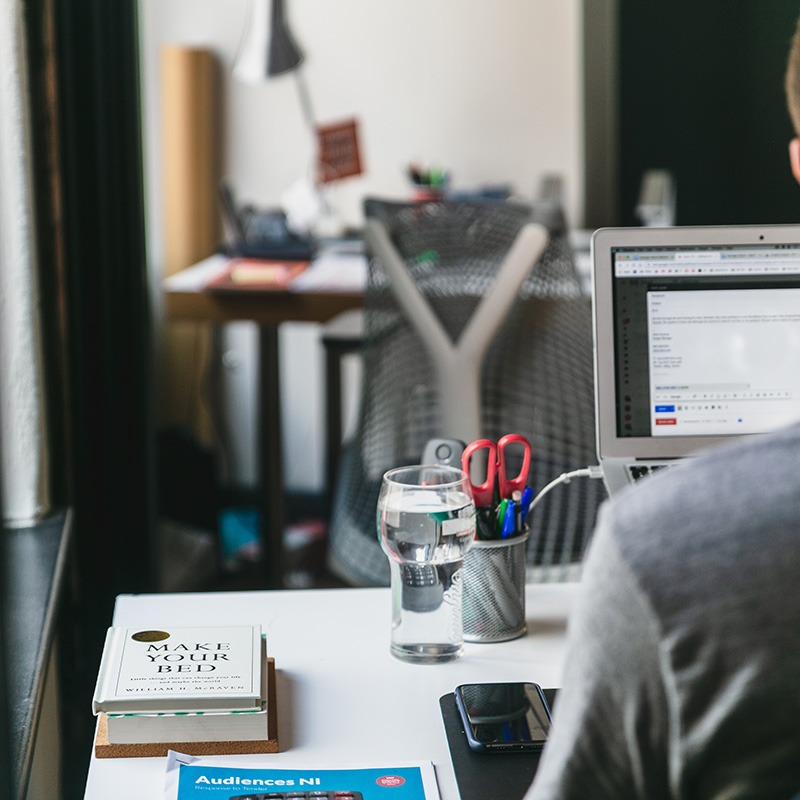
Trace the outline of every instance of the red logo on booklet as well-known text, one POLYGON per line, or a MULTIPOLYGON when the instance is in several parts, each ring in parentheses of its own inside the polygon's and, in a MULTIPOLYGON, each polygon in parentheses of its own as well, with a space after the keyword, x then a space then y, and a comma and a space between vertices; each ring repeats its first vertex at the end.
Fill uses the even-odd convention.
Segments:
POLYGON ((386 787, 397 787, 401 786, 405 783, 405 779, 403 777, 394 775, 386 775, 378 778, 376 782, 379 786, 386 787))

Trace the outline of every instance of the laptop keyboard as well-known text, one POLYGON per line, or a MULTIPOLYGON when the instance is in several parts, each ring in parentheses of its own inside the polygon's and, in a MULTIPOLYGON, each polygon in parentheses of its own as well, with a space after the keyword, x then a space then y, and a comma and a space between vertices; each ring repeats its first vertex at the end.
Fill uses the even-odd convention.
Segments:
POLYGON ((636 465, 628 467, 629 473, 634 482, 648 475, 673 465, 663 464, 654 464, 652 465, 636 465))

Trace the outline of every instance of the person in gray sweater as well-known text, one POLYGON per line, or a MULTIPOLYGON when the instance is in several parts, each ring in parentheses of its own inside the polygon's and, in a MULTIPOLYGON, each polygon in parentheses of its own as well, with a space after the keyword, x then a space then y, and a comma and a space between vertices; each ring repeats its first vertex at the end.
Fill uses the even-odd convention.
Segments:
POLYGON ((786 430, 741 441, 644 481, 603 508, 585 568, 579 600, 570 621, 564 682, 556 704, 552 731, 529 800, 605 800, 691 798, 722 800, 788 800, 800 791, 800 431, 797 425, 786 430))
MULTIPOLYGON (((579 598, 569 624, 565 675, 556 703, 552 731, 527 800, 654 800, 684 798, 703 800, 787 800, 800 797, 800 423, 780 431, 741 439, 641 482, 604 505, 585 565, 579 598)), ((800 25, 792 43, 786 77, 787 100, 796 131, 800 137, 800 25)), ((800 138, 794 138, 789 148, 792 171, 800 182, 800 138)))

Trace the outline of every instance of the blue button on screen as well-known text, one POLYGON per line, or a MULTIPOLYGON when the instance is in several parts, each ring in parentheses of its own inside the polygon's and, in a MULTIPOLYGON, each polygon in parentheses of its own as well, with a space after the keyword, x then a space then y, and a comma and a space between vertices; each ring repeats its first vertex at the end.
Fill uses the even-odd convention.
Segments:
POLYGON ((675 405, 655 405, 655 413, 673 413, 675 410, 675 405))

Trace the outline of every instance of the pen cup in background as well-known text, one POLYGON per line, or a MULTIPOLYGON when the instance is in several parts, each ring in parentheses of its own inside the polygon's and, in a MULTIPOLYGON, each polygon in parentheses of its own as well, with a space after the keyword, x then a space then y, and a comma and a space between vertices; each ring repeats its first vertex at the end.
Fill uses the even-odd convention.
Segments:
POLYGON ((525 545, 529 535, 527 527, 522 535, 507 539, 497 540, 475 541, 465 556, 463 570, 463 630, 465 642, 486 643, 506 641, 523 636, 527 630, 525 611, 526 549, 525 545))

